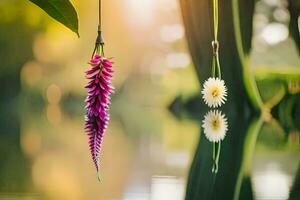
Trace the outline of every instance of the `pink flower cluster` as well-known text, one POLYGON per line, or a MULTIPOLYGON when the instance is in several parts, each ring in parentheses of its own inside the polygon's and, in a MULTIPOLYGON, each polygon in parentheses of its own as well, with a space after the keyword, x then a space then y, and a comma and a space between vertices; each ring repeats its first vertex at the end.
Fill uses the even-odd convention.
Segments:
POLYGON ((99 172, 100 165, 99 156, 103 139, 104 134, 106 129, 108 125, 109 118, 110 96, 114 89, 111 84, 111 80, 113 75, 112 63, 110 59, 101 56, 97 54, 89 61, 91 68, 85 72, 86 76, 89 81, 86 87, 88 94, 85 101, 86 103, 85 129, 89 138, 89 146, 93 161, 95 165, 97 172, 99 172))

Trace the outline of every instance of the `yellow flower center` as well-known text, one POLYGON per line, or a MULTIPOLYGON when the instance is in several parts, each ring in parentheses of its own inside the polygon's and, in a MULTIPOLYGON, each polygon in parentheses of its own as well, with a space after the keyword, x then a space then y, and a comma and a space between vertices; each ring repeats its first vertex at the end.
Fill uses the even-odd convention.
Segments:
POLYGON ((216 97, 220 95, 220 91, 217 87, 213 89, 211 93, 213 97, 216 97))
POLYGON ((217 119, 213 119, 212 123, 212 127, 215 131, 216 130, 220 128, 220 121, 217 119))

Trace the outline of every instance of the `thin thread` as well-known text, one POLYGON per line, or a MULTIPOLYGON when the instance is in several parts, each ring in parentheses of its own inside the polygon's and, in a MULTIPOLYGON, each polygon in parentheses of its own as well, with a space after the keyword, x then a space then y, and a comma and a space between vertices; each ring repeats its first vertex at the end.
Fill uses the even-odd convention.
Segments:
POLYGON ((99 16, 98 14, 98 21, 99 19, 98 26, 98 35, 96 39, 94 53, 93 51, 92 57, 95 53, 102 54, 100 55, 104 57, 104 50, 103 45, 104 47, 104 42, 102 34, 102 2, 103 1, 99 0, 98 7, 99 5, 98 10, 99 8, 98 12, 99 16))
POLYGON ((98 11, 99 15, 98 17, 100 17, 97 19, 99 20, 98 24, 99 22, 98 27, 98 31, 101 31, 102 29, 102 1, 100 0, 99 1, 98 5, 99 3, 99 13, 98 11))
POLYGON ((212 65, 212 77, 215 78, 216 74, 215 76, 216 66, 216 61, 215 56, 213 56, 212 65))
MULTIPOLYGON (((219 17, 218 19, 219 12, 218 10, 219 4, 218 0, 213 0, 213 12, 214 30, 214 41, 212 42, 213 52, 213 57, 214 57, 213 61, 213 65, 214 69, 216 64, 217 68, 217 76, 220 80, 221 78, 221 68, 219 60, 219 48, 218 35, 219 17), (214 63, 215 61, 215 65, 214 63)), ((215 69, 212 70, 215 71, 215 69)))
POLYGON ((213 0, 213 11, 214 15, 213 13, 214 19, 214 40, 217 41, 218 39, 218 24, 219 24, 218 20, 219 22, 218 17, 218 0, 213 0))
POLYGON ((216 57, 217 70, 218 74, 218 77, 221 81, 221 69, 220 64, 218 51, 216 57))

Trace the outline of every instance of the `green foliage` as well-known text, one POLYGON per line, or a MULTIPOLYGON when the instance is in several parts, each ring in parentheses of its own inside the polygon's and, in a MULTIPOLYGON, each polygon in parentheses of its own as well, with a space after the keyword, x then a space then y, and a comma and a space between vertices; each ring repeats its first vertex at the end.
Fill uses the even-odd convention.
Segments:
POLYGON ((38 6, 48 14, 56 20, 64 25, 74 32, 79 36, 78 27, 78 18, 77 13, 75 9, 69 0, 28 0, 30 1, 38 6))
MULTIPOLYGON (((31 48, 33 42, 34 36, 38 30, 34 27, 30 27, 23 21, 22 16, 17 15, 12 21, 6 21, 2 18, 0 18, 0 56, 1 60, 0 71, 0 89, 3 94, 0 99, 0 125, 1 129, 0 136, 0 158, 1 162, 0 169, 0 189, 2 193, 0 198, 9 199, 9 196, 2 197, 3 192, 6 193, 18 193, 31 192, 28 186, 30 181, 30 166, 31 162, 28 158, 24 157, 24 153, 20 147, 20 131, 21 125, 19 116, 21 112, 19 104, 21 91, 20 78, 21 68, 28 60, 32 59, 33 55, 31 48), (16 31, 16 27, 18 27, 18 31, 16 31)), ((17 3, 12 4, 17 7, 17 3)))
POLYGON ((243 80, 248 96, 253 107, 257 110, 262 110, 263 105, 254 77, 251 73, 249 62, 249 55, 251 48, 252 34, 252 21, 254 13, 254 0, 241 1, 237 0, 232 0, 231 2, 232 6, 233 26, 234 33, 236 44, 237 49, 240 61, 242 66, 243 72, 243 80), (243 12, 248 9, 250 10, 247 12, 243 12), (251 31, 249 34, 247 31, 251 31))
POLYGON ((290 22, 289 27, 290 33, 295 42, 297 46, 298 52, 300 55, 300 36, 298 24, 298 19, 300 11, 300 0, 289 0, 289 4, 288 9, 290 13, 290 22))
POLYGON ((253 28, 252 24, 254 12, 255 2, 254 0, 242 0, 244 1, 239 1, 239 15, 240 25, 241 34, 242 42, 243 45, 242 46, 245 54, 249 56, 251 48, 252 40, 253 28))

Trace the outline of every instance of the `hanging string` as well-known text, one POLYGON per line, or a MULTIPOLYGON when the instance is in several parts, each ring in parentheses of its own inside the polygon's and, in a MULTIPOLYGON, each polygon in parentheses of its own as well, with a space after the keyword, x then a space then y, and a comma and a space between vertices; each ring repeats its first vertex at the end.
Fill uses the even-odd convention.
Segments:
MULTIPOLYGON (((218 8, 219 4, 218 0, 213 0, 213 11, 214 35, 214 39, 212 42, 213 53, 212 68, 212 77, 221 79, 221 70, 219 58, 219 51, 218 32, 219 21, 218 16, 219 15, 218 8)), ((213 145, 213 164, 212 171, 213 173, 217 173, 218 171, 218 166, 220 154, 221 146, 221 141, 217 142, 218 143, 214 142, 213 145)))
POLYGON ((101 56, 104 57, 104 42, 102 34, 102 0, 99 0, 98 5, 98 28, 97 32, 98 32, 97 38, 95 43, 95 47, 93 52, 92 57, 96 54, 94 53, 101 53, 101 56))
POLYGON ((217 40, 218 36, 218 0, 213 0, 213 10, 214 26, 214 40, 217 41, 218 39, 217 40))
POLYGON ((98 2, 99 8, 99 13, 98 11, 99 17, 98 15, 99 19, 98 17, 99 22, 97 23, 99 23, 98 26, 98 31, 100 31, 101 33, 102 27, 102 2, 103 1, 99 0, 99 4, 98 2))
POLYGON ((99 9, 98 14, 99 12, 98 21, 99 19, 98 26, 98 36, 97 41, 99 45, 100 43, 100 51, 102 56, 104 56, 104 42, 102 34, 102 0, 99 0, 99 9))
POLYGON ((219 50, 218 33, 219 20, 218 17, 218 8, 219 4, 218 0, 213 0, 213 14, 214 32, 214 39, 212 43, 213 53, 212 70, 212 76, 215 77, 216 77, 216 66, 217 68, 217 76, 220 80, 221 78, 221 70, 219 58, 219 50))

